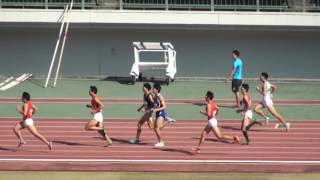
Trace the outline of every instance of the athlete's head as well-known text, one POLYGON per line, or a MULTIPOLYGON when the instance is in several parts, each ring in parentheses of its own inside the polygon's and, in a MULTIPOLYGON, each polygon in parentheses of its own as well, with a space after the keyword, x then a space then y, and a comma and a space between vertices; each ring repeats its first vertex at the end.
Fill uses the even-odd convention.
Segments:
POLYGON ((21 98, 23 102, 30 101, 31 97, 29 93, 28 92, 24 92, 23 91, 22 96, 21 98))
POLYGON ((232 55, 233 59, 235 59, 239 57, 240 56, 240 52, 237 50, 233 50, 232 55))
POLYGON ((153 85, 154 94, 155 93, 160 93, 161 91, 161 85, 157 83, 153 85))
POLYGON ((151 85, 148 83, 144 83, 143 86, 143 92, 149 92, 151 89, 151 85))
POLYGON ((89 92, 90 96, 92 94, 90 93, 97 94, 98 90, 96 86, 90 86, 90 90, 89 92))
POLYGON ((242 92, 248 92, 249 90, 249 85, 245 83, 241 85, 243 86, 241 88, 242 92))
POLYGON ((208 90, 205 97, 206 101, 209 101, 213 99, 214 97, 214 96, 213 92, 209 91, 208 90))
POLYGON ((267 72, 262 72, 260 76, 260 80, 262 81, 267 80, 269 76, 267 72))

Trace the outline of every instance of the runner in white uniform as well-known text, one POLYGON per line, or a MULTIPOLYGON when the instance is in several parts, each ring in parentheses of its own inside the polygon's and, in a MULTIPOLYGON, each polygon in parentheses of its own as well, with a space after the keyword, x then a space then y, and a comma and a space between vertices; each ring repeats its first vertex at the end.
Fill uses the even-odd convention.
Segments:
POLYGON ((281 123, 279 124, 278 122, 275 127, 276 128, 285 128, 285 129, 287 133, 290 127, 290 123, 286 123, 286 122, 282 116, 277 112, 273 104, 272 98, 272 94, 275 90, 277 87, 267 81, 269 76, 268 77, 268 73, 264 72, 262 72, 260 76, 260 79, 263 84, 261 88, 259 87, 256 88, 256 89, 259 93, 263 95, 263 99, 262 100, 255 108, 255 112, 259 115, 265 118, 266 122, 268 122, 269 118, 267 117, 263 111, 263 108, 267 108, 270 113, 281 123))

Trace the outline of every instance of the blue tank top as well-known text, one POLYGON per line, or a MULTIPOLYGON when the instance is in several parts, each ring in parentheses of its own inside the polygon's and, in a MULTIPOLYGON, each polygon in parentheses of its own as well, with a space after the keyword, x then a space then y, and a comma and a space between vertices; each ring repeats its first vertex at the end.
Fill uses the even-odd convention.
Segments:
POLYGON ((150 101, 148 97, 153 95, 150 93, 148 94, 143 96, 144 104, 144 108, 145 106, 146 110, 149 110, 153 108, 154 106, 153 102, 150 101))

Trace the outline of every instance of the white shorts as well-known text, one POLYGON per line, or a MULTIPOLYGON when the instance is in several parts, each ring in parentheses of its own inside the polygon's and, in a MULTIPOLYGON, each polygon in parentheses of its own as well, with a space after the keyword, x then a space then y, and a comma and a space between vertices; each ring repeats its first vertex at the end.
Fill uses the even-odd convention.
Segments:
POLYGON ((265 107, 272 105, 273 105, 273 102, 270 96, 268 95, 266 96, 264 96, 262 100, 262 105, 265 107))
POLYGON ((97 112, 96 114, 95 112, 93 119, 101 123, 103 122, 103 116, 102 112, 97 112))
POLYGON ((209 127, 218 127, 218 123, 216 118, 213 118, 209 120, 208 123, 209 127))
POLYGON ((244 117, 245 118, 247 118, 252 119, 253 115, 253 114, 251 110, 249 110, 245 112, 244 117))
POLYGON ((21 125, 25 128, 30 127, 28 126, 33 126, 34 124, 33 119, 29 118, 25 120, 23 120, 21 125))

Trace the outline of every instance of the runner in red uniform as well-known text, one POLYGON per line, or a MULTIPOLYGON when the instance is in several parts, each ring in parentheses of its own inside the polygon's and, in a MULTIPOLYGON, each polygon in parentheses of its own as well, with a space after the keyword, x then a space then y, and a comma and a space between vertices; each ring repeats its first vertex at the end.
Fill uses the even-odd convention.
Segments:
POLYGON ((26 128, 36 137, 43 142, 48 145, 49 150, 52 150, 52 142, 49 142, 44 136, 39 133, 34 125, 34 123, 32 117, 35 112, 38 111, 38 108, 32 104, 32 103, 30 100, 31 98, 29 93, 23 91, 21 99, 23 103, 24 104, 20 107, 17 107, 17 111, 21 114, 22 114, 23 118, 20 122, 16 124, 13 130, 20 142, 18 145, 18 147, 22 146, 22 145, 26 144, 26 141, 23 139, 21 131, 22 130, 26 128))
POLYGON ((205 141, 206 134, 208 134, 211 130, 214 134, 218 139, 219 140, 230 140, 234 142, 235 143, 240 144, 240 139, 238 136, 234 136, 224 135, 220 132, 217 121, 218 120, 214 117, 218 114, 217 113, 219 110, 217 106, 213 100, 214 94, 210 91, 208 91, 205 97, 205 100, 207 104, 205 110, 201 110, 200 113, 208 117, 208 123, 202 131, 201 133, 201 137, 198 146, 194 148, 191 149, 196 152, 200 152, 200 148, 201 144, 205 141))
POLYGON ((106 133, 103 124, 103 117, 102 110, 104 106, 100 99, 97 95, 97 87, 93 86, 90 86, 89 94, 91 97, 91 104, 89 104, 85 105, 89 108, 91 108, 91 113, 93 116, 93 118, 86 124, 85 129, 88 131, 98 131, 99 134, 106 140, 107 140, 107 144, 105 146, 107 147, 112 145, 112 141, 106 133))

